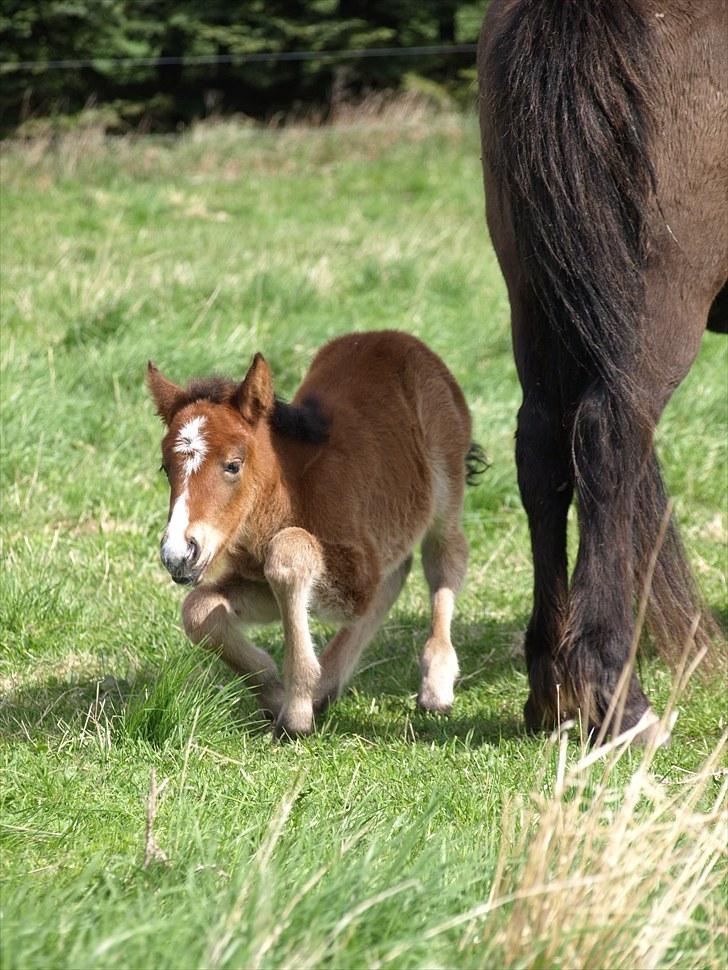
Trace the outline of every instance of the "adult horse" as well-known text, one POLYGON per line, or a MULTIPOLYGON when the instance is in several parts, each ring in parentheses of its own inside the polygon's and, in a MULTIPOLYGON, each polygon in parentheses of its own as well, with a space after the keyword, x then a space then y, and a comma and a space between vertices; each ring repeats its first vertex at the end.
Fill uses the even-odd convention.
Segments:
MULTIPOLYGON (((705 327, 728 330, 728 7, 720 0, 493 0, 484 22, 479 49, 480 112, 487 222, 509 292, 514 352, 524 399, 518 415, 516 453, 520 494, 529 519, 534 567, 534 603, 525 646, 531 694, 524 709, 527 726, 538 728, 579 710, 591 725, 612 729, 611 703, 635 634, 633 602, 644 584, 651 555, 659 548, 649 595, 648 622, 664 656, 675 660, 694 636, 699 644, 712 635, 709 617, 702 612, 696 588, 673 523, 660 537, 668 504, 653 444, 654 429, 668 400, 692 365, 705 327), (578 505, 579 549, 569 586, 566 547, 567 511, 575 493, 578 505)), ((646 727, 645 738, 656 720, 634 674, 627 688, 622 727, 646 727)))

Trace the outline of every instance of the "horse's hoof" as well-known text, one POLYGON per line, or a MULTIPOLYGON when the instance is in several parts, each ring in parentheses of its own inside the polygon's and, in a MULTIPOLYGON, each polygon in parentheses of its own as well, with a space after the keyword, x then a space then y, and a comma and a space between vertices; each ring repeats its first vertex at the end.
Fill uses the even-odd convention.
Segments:
MULTIPOLYGON (((608 730, 604 732, 604 737, 600 743, 604 744, 615 741, 628 744, 632 747, 665 747, 669 745, 671 738, 671 731, 674 724, 674 715, 671 722, 665 726, 649 705, 641 714, 625 711, 619 726, 619 731, 615 730, 614 722, 611 723, 608 730)), ((603 724, 590 722, 588 740, 590 745, 595 745, 602 731, 603 724)))
POLYGON ((337 692, 331 691, 315 701, 314 706, 314 713, 317 715, 325 714, 330 706, 337 700, 337 692))
POLYGON ((313 733, 311 729, 303 730, 294 730, 276 722, 272 727, 273 735, 278 741, 285 742, 293 742, 300 738, 309 736, 313 733))
POLYGON ((547 727, 547 719, 542 707, 538 706, 530 694, 524 706, 523 713, 526 731, 532 734, 542 733, 547 727))
POLYGON ((641 716, 629 727, 623 727, 621 733, 626 731, 635 732, 629 743, 636 747, 667 747, 671 739, 671 730, 672 724, 665 725, 660 719, 649 705, 641 716))

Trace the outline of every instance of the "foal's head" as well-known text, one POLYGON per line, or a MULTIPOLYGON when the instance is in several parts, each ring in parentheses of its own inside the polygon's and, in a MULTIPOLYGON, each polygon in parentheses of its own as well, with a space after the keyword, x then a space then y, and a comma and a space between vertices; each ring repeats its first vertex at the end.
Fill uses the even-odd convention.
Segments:
POLYGON ((257 354, 244 380, 240 384, 216 379, 194 383, 184 389, 167 380, 150 361, 146 381, 166 429, 162 443, 162 467, 168 478, 171 490, 168 522, 161 543, 161 559, 176 583, 197 584, 205 575, 213 576, 224 559, 225 552, 252 504, 256 480, 269 453, 259 447, 259 426, 273 409, 275 400, 270 370, 262 355, 257 354))

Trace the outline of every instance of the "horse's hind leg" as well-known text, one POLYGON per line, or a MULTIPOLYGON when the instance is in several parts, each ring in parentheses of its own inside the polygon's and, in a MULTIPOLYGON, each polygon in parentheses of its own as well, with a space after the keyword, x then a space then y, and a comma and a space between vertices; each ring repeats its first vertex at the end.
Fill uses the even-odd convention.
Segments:
POLYGON ((573 492, 573 483, 568 444, 555 394, 545 395, 545 375, 538 379, 524 380, 524 400, 519 412, 516 439, 516 457, 520 495, 528 517, 531 540, 534 575, 533 608, 525 639, 525 654, 531 690, 524 711, 527 729, 534 730, 553 726, 558 718, 557 684, 560 678, 555 674, 554 661, 561 642, 567 610, 568 588, 566 539, 567 533, 567 515, 573 492))
POLYGON ((239 675, 249 678, 251 684, 259 690, 258 698, 261 708, 273 717, 277 716, 282 699, 282 689, 275 663, 268 653, 252 644, 243 634, 244 624, 269 623, 278 618, 277 604, 270 590, 262 584, 242 582, 222 586, 200 587, 192 591, 183 602, 182 609, 183 626, 191 641, 215 652, 239 675))
POLYGON ((708 317, 707 326, 709 330, 724 334, 728 333, 728 281, 726 281, 714 299, 711 305, 708 317))
POLYGON ((568 639, 561 659, 573 704, 593 728, 605 726, 611 731, 635 727, 643 718, 646 726, 656 720, 633 672, 626 684, 621 722, 609 711, 635 635, 633 613, 634 538, 635 512, 639 485, 652 445, 652 427, 598 380, 583 395, 576 413, 574 433, 574 454, 580 535, 578 555, 572 580, 568 639))
POLYGON ((337 632, 327 646, 320 659, 321 670, 319 686, 316 697, 315 708, 318 712, 325 710, 328 705, 339 697, 352 674, 362 653, 373 638, 401 591, 411 568, 412 560, 410 555, 406 560, 381 582, 366 613, 351 625, 337 632))
POLYGON ((419 706, 432 712, 449 713, 454 699, 454 684, 459 671, 457 656, 451 642, 451 626, 455 597, 463 582, 467 566, 468 552, 467 542, 459 527, 460 504, 458 512, 445 528, 436 527, 426 534, 422 544, 422 563, 431 596, 431 632, 422 652, 420 662, 422 679, 418 699, 419 706))

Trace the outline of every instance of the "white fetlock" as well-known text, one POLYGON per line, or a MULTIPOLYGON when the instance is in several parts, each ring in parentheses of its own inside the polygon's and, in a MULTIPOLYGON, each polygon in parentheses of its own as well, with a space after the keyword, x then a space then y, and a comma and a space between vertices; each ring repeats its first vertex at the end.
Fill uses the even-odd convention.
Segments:
POLYGON ((447 649, 433 641, 429 641, 424 650, 421 667, 422 671, 422 678, 418 701, 419 706, 432 712, 449 713, 454 702, 454 684, 459 671, 457 658, 451 646, 447 649))
POLYGON ((676 714, 672 715, 668 724, 664 724, 651 707, 648 707, 636 724, 633 729, 637 743, 646 745, 651 742, 657 747, 664 746, 669 743, 671 736, 671 731, 676 719, 676 714))

